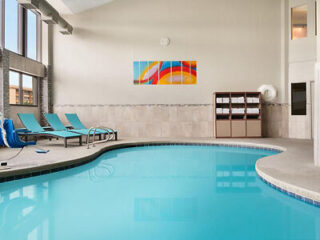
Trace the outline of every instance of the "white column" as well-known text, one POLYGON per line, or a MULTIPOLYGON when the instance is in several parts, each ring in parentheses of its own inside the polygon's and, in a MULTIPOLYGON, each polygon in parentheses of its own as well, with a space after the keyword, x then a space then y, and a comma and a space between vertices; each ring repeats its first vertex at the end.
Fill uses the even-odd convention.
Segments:
POLYGON ((320 95, 319 97, 320 91, 320 62, 317 62, 315 68, 315 93, 314 100, 315 104, 314 111, 314 122, 315 120, 314 127, 314 161, 316 166, 320 166, 320 125, 319 127, 320 121, 320 95))

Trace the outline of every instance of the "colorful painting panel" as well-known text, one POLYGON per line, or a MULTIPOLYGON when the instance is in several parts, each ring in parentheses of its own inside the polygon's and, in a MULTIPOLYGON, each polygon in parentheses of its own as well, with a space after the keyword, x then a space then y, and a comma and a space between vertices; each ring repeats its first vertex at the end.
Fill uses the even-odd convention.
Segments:
POLYGON ((149 66, 149 62, 147 61, 140 61, 140 84, 148 84, 149 82, 149 74, 148 70, 149 66))
POLYGON ((171 83, 171 61, 163 61, 161 65, 159 76, 159 84, 164 85, 172 84, 171 83))
POLYGON ((149 84, 156 85, 158 84, 159 76, 160 62, 158 61, 153 61, 149 62, 149 84))
POLYGON ((177 85, 184 84, 182 85, 193 84, 197 84, 197 61, 135 61, 133 65, 134 80, 134 84, 155 85, 177 85))
POLYGON ((172 63, 172 67, 171 71, 172 73, 171 80, 171 84, 182 84, 182 62, 180 61, 173 61, 172 63))
POLYGON ((137 61, 134 61, 133 64, 133 68, 134 84, 136 85, 140 84, 140 65, 139 63, 141 62, 137 61))
POLYGON ((182 72, 183 78, 182 80, 183 84, 196 84, 197 82, 197 68, 196 61, 183 61, 182 64, 182 72))

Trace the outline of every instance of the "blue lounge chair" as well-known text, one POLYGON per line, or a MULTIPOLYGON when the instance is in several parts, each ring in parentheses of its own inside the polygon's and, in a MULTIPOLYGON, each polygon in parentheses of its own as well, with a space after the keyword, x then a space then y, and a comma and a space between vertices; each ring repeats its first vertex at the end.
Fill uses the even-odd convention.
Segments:
POLYGON ((22 148, 29 145, 35 145, 36 143, 35 141, 29 142, 24 142, 20 140, 18 133, 22 131, 16 130, 15 129, 13 123, 14 122, 10 119, 5 119, 3 122, 3 123, 0 133, 0 146, 7 146, 11 148, 22 148), (5 143, 4 138, 3 133, 5 133, 6 142, 5 143))
MULTIPOLYGON (((77 114, 73 113, 71 114, 65 114, 65 115, 69 122, 75 130, 76 129, 87 129, 80 120, 77 114)), ((114 134, 115 138, 116 141, 117 139, 117 131, 110 128, 106 128, 105 130, 103 129, 97 129, 96 131, 100 133, 104 133, 105 134, 107 130, 109 133, 110 134, 114 134)))
POLYGON ((70 139, 75 138, 79 138, 79 144, 81 147, 82 143, 82 136, 79 134, 73 132, 65 131, 47 131, 43 128, 40 125, 33 114, 20 114, 22 113, 18 114, 18 115, 21 121, 26 128, 29 132, 23 133, 20 134, 23 135, 30 136, 28 135, 37 136, 47 136, 52 137, 63 138, 64 140, 64 146, 67 147, 67 140, 70 139))
MULTIPOLYGON (((67 129, 61 121, 57 114, 45 113, 45 117, 50 126, 56 131, 68 131, 83 135, 88 136, 89 132, 89 130, 87 129, 67 129)), ((100 140, 101 139, 101 135, 104 133, 96 132, 96 135, 99 135, 100 140)), ((94 134, 94 130, 90 130, 90 135, 92 135, 94 134)))

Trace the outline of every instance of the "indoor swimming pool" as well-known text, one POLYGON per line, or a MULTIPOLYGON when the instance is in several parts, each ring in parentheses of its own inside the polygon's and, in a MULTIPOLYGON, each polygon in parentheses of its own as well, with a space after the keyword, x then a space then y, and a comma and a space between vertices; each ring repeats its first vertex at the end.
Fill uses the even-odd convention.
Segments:
POLYGON ((161 145, 124 148, 107 152, 88 164, 62 171, 0 184, 0 239, 7 240, 119 240, 174 240, 203 239, 232 240, 240 239, 253 240, 302 240, 311 240, 320 239, 320 208, 306 203, 289 196, 269 186, 258 177, 255 170, 255 164, 258 159, 276 154, 278 151, 249 148, 218 146, 174 145, 161 145))

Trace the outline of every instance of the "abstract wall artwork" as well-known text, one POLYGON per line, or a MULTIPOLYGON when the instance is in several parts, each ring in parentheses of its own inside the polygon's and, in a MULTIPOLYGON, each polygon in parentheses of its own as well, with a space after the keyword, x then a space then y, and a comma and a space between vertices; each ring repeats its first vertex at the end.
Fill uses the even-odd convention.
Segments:
POLYGON ((134 85, 160 85, 193 84, 197 83, 197 61, 134 61, 133 65, 134 81, 134 85))

